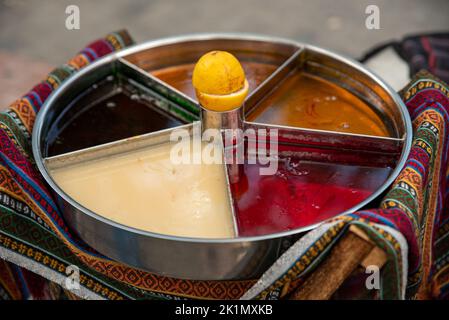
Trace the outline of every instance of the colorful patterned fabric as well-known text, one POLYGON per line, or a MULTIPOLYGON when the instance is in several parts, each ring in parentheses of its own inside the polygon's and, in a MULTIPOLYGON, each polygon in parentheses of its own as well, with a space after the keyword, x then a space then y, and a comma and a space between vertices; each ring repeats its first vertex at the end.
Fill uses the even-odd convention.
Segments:
POLYGON ((0 114, 0 258, 9 262, 0 262, 0 297, 13 299, 62 297, 71 298, 78 297, 100 299, 177 299, 181 298, 220 299, 252 298, 259 299, 288 297, 318 265, 351 224, 356 224, 366 232, 376 244, 386 252, 389 258, 388 262, 382 269, 382 288, 375 298, 444 298, 448 296, 449 268, 449 213, 443 210, 448 203, 446 186, 447 172, 447 135, 449 99, 447 87, 427 74, 422 74, 402 93, 414 121, 413 149, 406 166, 377 210, 367 210, 333 220, 307 234, 287 251, 259 281, 187 281, 160 276, 139 270, 108 259, 83 243, 65 224, 48 188, 39 174, 32 157, 30 141, 35 115, 51 92, 73 73, 100 57, 131 44, 132 40, 126 32, 120 31, 91 44, 67 64, 57 69, 26 95, 12 104, 9 110, 0 114), (67 275, 73 266, 79 267, 80 287, 57 291, 52 283, 66 287, 67 275), (23 281, 27 273, 29 281, 23 281))
POLYGON ((381 52, 387 48, 393 48, 399 55, 409 66, 410 78, 412 76, 421 70, 427 70, 431 73, 447 83, 449 82, 449 33, 445 32, 446 33, 437 33, 414 35, 408 36, 400 41, 392 41, 374 47, 362 57, 360 59, 361 62, 365 62, 381 52))

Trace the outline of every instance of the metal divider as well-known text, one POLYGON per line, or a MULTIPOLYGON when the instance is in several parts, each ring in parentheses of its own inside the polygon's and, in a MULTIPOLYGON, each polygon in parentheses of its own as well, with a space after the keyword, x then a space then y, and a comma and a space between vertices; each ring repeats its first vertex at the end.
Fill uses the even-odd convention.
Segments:
MULTIPOLYGON (((359 161, 364 164, 372 164, 382 166, 390 166, 394 167, 401 156, 405 142, 404 136, 398 137, 387 137, 348 133, 335 131, 312 129, 283 125, 268 124, 245 120, 257 109, 259 103, 277 89, 282 82, 294 72, 302 71, 307 72, 315 70, 308 67, 309 59, 309 48, 305 46, 300 48, 295 52, 268 78, 253 92, 248 96, 244 104, 244 129, 252 129, 260 134, 259 130, 264 130, 268 136, 271 130, 277 130, 280 156, 296 156, 307 157, 314 160, 326 159, 328 161, 359 161), (350 156, 351 152, 356 156, 350 156)), ((312 56, 319 61, 320 56, 312 56)), ((256 137, 248 138, 254 142, 256 137)), ((376 105, 372 110, 378 111, 376 105)))
POLYGON ((168 84, 155 77, 148 72, 122 58, 117 59, 118 68, 122 70, 131 76, 137 79, 147 87, 166 99, 171 101, 178 105, 180 109, 184 112, 189 114, 193 117, 199 118, 199 112, 200 108, 197 102, 188 96, 174 88, 168 84))
MULTIPOLYGON (((170 143, 170 136, 173 131, 181 129, 187 130, 192 138, 194 131, 194 126, 200 126, 199 122, 193 123, 146 134, 104 144, 60 155, 44 158, 44 164, 51 176, 52 169, 54 170, 91 161, 102 159, 140 150, 150 147, 170 143)), ((234 233, 234 237, 238 237, 239 233, 235 208, 230 185, 228 169, 223 154, 222 157, 222 163, 223 173, 225 177, 227 197, 229 202, 229 207, 231 211, 232 221, 234 233)))
POLYGON ((256 107, 257 103, 261 101, 264 98, 272 91, 293 71, 302 65, 304 61, 304 47, 301 47, 294 53, 280 66, 266 79, 247 97, 244 103, 244 113, 246 117, 252 113, 256 107))

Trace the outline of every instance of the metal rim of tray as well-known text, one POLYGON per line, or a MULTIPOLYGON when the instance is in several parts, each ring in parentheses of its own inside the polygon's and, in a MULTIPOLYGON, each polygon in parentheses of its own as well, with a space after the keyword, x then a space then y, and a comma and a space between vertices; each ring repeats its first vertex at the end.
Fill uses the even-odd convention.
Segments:
POLYGON ((405 132, 403 139, 402 151, 399 160, 386 181, 373 193, 367 198, 355 206, 335 216, 341 216, 354 212, 368 204, 384 192, 394 181, 403 167, 410 151, 412 139, 412 127, 411 120, 405 105, 396 92, 380 78, 361 64, 354 60, 321 48, 287 39, 249 34, 233 33, 214 33, 212 34, 196 34, 172 37, 145 42, 106 56, 86 67, 63 83, 58 89, 53 92, 43 105, 37 116, 32 135, 32 144, 33 154, 38 168, 47 183, 68 203, 85 214, 101 222, 120 229, 145 236, 176 241, 183 241, 195 243, 215 243, 220 244, 258 241, 279 238, 299 234, 317 227, 321 222, 315 224, 286 231, 256 236, 238 236, 233 238, 219 239, 173 236, 146 231, 127 226, 108 219, 85 208, 68 196, 53 180, 45 167, 42 152, 41 136, 43 124, 51 106, 58 97, 71 87, 75 80, 87 74, 101 65, 111 63, 117 59, 140 51, 171 44, 187 41, 212 40, 229 39, 264 41, 297 46, 319 52, 348 65, 375 81, 383 90, 387 92, 399 109, 405 132))

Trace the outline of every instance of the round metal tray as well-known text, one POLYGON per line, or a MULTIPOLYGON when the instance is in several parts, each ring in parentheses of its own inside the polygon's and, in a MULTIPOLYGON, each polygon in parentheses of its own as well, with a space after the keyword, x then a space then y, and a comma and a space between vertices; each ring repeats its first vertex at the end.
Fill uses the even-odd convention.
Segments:
MULTIPOLYGON (((249 114, 260 99, 294 68, 299 68, 341 86, 366 102, 380 115, 390 132, 390 138, 279 126, 281 142, 305 144, 321 144, 332 149, 346 148, 355 153, 363 153, 365 148, 373 151, 381 158, 393 163, 393 169, 387 180, 368 198, 341 214, 346 214, 364 208, 375 200, 390 186, 401 170, 410 151, 412 132, 411 122, 406 108, 398 95, 378 77, 357 62, 330 51, 294 41, 262 36, 235 34, 200 34, 150 41, 107 56, 88 66, 69 79, 52 94, 39 112, 34 128, 32 146, 38 168, 54 192, 64 218, 71 228, 77 232, 81 238, 98 251, 111 258, 141 269, 172 277, 203 280, 243 279, 257 277, 271 265, 280 254, 283 241, 296 239, 306 231, 315 228, 316 224, 288 231, 251 237, 238 237, 230 239, 208 239, 171 236, 139 230, 115 222, 87 209, 67 195, 55 182, 49 173, 47 157, 49 131, 58 117, 65 112, 71 101, 96 82, 110 75, 119 73, 144 87, 149 88, 165 101, 164 107, 171 109, 181 108, 194 118, 199 115, 199 108, 195 100, 161 81, 146 71, 186 63, 193 63, 204 53, 213 50, 224 50, 232 52, 241 59, 254 60, 279 64, 279 68, 249 95, 244 106, 245 115, 249 114)), ((244 126, 269 128, 270 126, 246 121, 244 126)), ((150 133, 151 139, 163 139, 164 132, 150 133)), ((139 143, 144 138, 140 137, 132 141, 139 143)))

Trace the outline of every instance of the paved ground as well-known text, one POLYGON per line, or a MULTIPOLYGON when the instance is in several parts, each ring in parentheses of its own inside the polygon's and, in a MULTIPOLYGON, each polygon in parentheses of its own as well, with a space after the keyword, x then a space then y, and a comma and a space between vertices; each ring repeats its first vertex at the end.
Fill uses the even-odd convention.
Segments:
POLYGON ((51 66, 46 63, 34 60, 24 56, 0 51, 0 110, 8 107, 10 103, 25 93, 44 77, 47 73, 51 71, 51 66))
MULTIPOLYGON (((435 30, 449 30, 449 0, 338 0, 222 0, 218 1, 204 0, 181 0, 175 1, 147 0, 0 0, 0 53, 0 78, 5 76, 1 73, 8 69, 10 78, 32 69, 43 75, 47 67, 39 70, 42 66, 56 65, 65 61, 89 41, 103 35, 109 31, 126 27, 138 42, 150 39, 172 35, 199 32, 249 32, 266 34, 291 38, 323 46, 356 57, 375 44, 411 33, 435 30), (81 29, 70 31, 65 28, 65 7, 71 4, 76 4, 80 7, 81 29), (367 30, 365 26, 365 7, 370 4, 376 4, 380 9, 380 30, 367 30), (15 62, 9 67, 5 67, 11 57, 20 56, 20 63, 15 62)), ((4 102, 0 91, 0 103, 4 102)), ((27 80, 36 80, 33 76, 27 80)))

